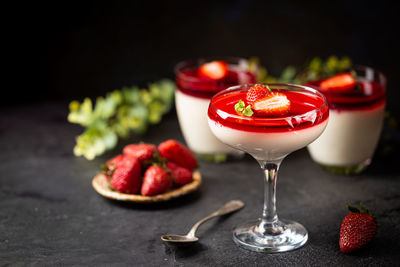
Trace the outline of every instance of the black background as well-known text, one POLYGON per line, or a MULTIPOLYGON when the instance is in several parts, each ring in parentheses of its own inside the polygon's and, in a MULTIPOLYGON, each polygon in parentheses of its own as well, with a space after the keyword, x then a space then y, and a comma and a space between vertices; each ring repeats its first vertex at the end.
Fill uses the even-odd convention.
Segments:
POLYGON ((210 266, 250 266, 255 265, 292 266, 393 266, 399 263, 400 217, 398 154, 400 141, 398 129, 385 128, 372 165, 361 175, 349 177, 329 174, 313 163, 304 149, 290 155, 283 163, 278 184, 278 208, 280 216, 294 219, 304 224, 310 233, 310 240, 304 248, 289 253, 264 254, 241 250, 231 240, 231 229, 239 223, 258 217, 262 206, 262 174, 250 157, 221 164, 214 164, 202 161, 200 167, 204 180, 201 189, 194 194, 161 205, 145 206, 109 201, 98 195, 91 186, 91 179, 107 159, 121 151, 124 144, 142 141, 157 144, 169 138, 183 140, 176 117, 173 111, 143 136, 135 136, 118 144, 117 148, 91 161, 73 156, 72 149, 77 135, 82 133, 82 127, 67 122, 68 102, 88 96, 93 98, 125 85, 144 85, 164 77, 173 78, 173 67, 181 60, 203 56, 258 56, 271 73, 277 75, 289 64, 300 66, 307 60, 315 56, 327 57, 333 54, 352 57, 354 63, 369 65, 385 73, 388 79, 388 109, 399 117, 398 48, 397 8, 386 1, 201 1, 103 1, 81 2, 63 1, 2 3, 2 39, 5 71, 1 89, 0 134, 0 265, 72 265, 87 266, 110 265, 161 266, 165 265, 210 266), (361 200, 378 218, 379 231, 372 244, 350 256, 341 253, 338 244, 340 223, 346 212, 345 203, 358 204, 361 200), (166 233, 184 233, 193 223, 230 199, 242 199, 247 208, 231 216, 210 222, 199 229, 200 244, 179 249, 163 244, 159 236, 166 233), (391 151, 382 153, 388 145, 391 151))
POLYGON ((397 112, 396 99, 399 95, 396 85, 399 41, 397 37, 398 29, 395 25, 396 8, 388 1, 271 1, 238 0, 232 1, 100 1, 75 2, 63 1, 22 3, 16 2, 15 15, 10 18, 7 25, 11 25, 10 36, 5 43, 10 44, 12 60, 9 67, 13 73, 12 88, 6 90, 10 95, 4 103, 12 104, 27 103, 46 100, 82 100, 86 95, 93 98, 125 85, 144 85, 164 77, 173 78, 173 68, 180 60, 205 56, 239 56, 244 57, 257 56, 273 75, 278 75, 286 65, 302 66, 306 61, 315 56, 326 57, 333 55, 351 57, 354 63, 372 66, 388 76, 388 108, 397 112))

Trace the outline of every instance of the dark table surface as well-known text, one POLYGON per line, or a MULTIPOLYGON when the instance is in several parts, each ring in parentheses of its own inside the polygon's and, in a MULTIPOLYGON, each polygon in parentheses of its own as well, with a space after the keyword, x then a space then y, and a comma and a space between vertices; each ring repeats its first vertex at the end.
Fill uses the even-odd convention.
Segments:
POLYGON ((1 108, 0 117, 0 265, 30 265, 34 266, 55 265, 100 265, 123 266, 127 265, 148 266, 230 266, 294 265, 307 266, 389 266, 400 265, 400 173, 397 166, 399 162, 394 152, 386 156, 377 155, 372 164, 363 174, 351 177, 329 174, 312 162, 305 149, 293 153, 284 160, 278 179, 277 197, 278 214, 283 218, 293 219, 305 225, 309 232, 309 241, 304 247, 291 252, 276 254, 259 253, 243 250, 235 245, 231 236, 232 228, 239 223, 257 218, 261 214, 263 182, 262 173, 255 161, 249 157, 220 164, 214 164, 201 161, 200 170, 203 176, 203 184, 198 192, 169 202, 151 205, 143 205, 107 200, 96 193, 90 183, 104 161, 121 150, 124 144, 141 141, 158 143, 170 137, 183 141, 174 111, 167 115, 159 125, 152 126, 144 136, 132 138, 119 144, 118 148, 92 161, 73 156, 74 137, 83 131, 80 127, 66 122, 67 103, 45 103, 14 107, 1 108), (363 201, 375 214, 378 219, 379 230, 373 242, 362 250, 350 255, 341 254, 338 244, 340 223, 346 212, 345 204, 363 201), (246 205, 244 209, 231 215, 211 221, 199 228, 200 243, 188 246, 178 247, 163 244, 159 236, 165 233, 185 234, 193 223, 232 199, 241 199, 246 205))

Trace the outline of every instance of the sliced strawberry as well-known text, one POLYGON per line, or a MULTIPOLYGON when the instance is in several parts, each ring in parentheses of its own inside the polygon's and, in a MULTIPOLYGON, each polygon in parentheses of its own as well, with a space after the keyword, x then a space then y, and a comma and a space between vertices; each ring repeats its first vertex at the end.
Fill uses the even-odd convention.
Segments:
POLYGON ((211 61, 213 62, 204 63, 204 64, 200 66, 198 71, 200 76, 215 80, 221 79, 225 77, 227 75, 228 71, 228 67, 226 62, 222 61, 211 61))
POLYGON ((264 98, 259 99, 254 102, 252 106, 255 113, 256 114, 260 116, 279 116, 287 114, 290 108, 290 101, 286 96, 285 94, 278 92, 273 92, 275 93, 271 93, 267 94, 264 98))
POLYGON ((141 194, 145 196, 151 196, 163 193, 165 192, 172 187, 173 183, 171 178, 165 170, 159 166, 150 166, 146 171, 144 175, 143 182, 141 188, 141 194))
POLYGON ((354 88, 356 85, 356 81, 351 73, 342 73, 322 81, 319 86, 322 90, 327 91, 345 91, 354 88))
POLYGON ((153 159, 154 151, 155 153, 157 149, 155 145, 151 144, 147 144, 143 143, 144 144, 131 144, 124 147, 123 151, 124 155, 128 157, 132 157, 137 158, 142 164, 144 161, 148 161, 153 159))
POLYGON ((246 98, 247 103, 251 105, 252 104, 257 100, 262 98, 268 94, 269 92, 267 88, 263 85, 257 84, 257 85, 250 87, 251 88, 247 91, 246 98))
POLYGON ((170 139, 159 144, 158 149, 159 152, 162 157, 181 166, 190 169, 188 170, 192 170, 197 167, 197 161, 196 159, 187 147, 175 140, 170 139))
POLYGON ((174 183, 179 186, 182 185, 186 184, 192 181, 193 178, 192 173, 189 169, 182 167, 175 163, 171 162, 167 162, 166 166, 167 168, 170 172, 172 176, 174 183))
POLYGON ((135 158, 124 158, 118 164, 112 175, 111 181, 110 183, 111 187, 120 192, 125 193, 129 193, 133 194, 138 193, 140 188, 141 178, 141 166, 139 160, 135 158))

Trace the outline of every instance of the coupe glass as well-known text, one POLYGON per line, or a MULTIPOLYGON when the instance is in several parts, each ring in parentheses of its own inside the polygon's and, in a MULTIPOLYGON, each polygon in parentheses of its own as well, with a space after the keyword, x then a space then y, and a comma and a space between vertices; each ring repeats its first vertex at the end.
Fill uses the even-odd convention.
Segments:
POLYGON ((309 145, 308 149, 313 160, 323 167, 326 170, 333 173, 346 175, 357 174, 364 170, 371 162, 375 150, 378 143, 383 126, 386 100, 385 98, 386 90, 386 77, 378 71, 372 68, 365 66, 355 66, 352 69, 356 75, 358 86, 355 90, 341 92, 321 90, 319 86, 322 81, 310 81, 307 85, 321 91, 326 97, 330 110, 330 117, 328 125, 321 137, 309 145))
POLYGON ((216 137, 224 143, 234 148, 244 151, 256 159, 265 175, 264 184, 264 205, 261 219, 241 225, 234 229, 233 236, 234 241, 243 248, 256 251, 273 252, 289 251, 300 247, 305 244, 308 238, 307 230, 301 224, 289 220, 279 219, 276 210, 276 186, 278 170, 283 159, 292 152, 304 147, 321 135, 327 125, 329 110, 324 96, 316 90, 305 86, 279 83, 267 84, 273 92, 283 92, 291 102, 291 112, 285 117, 262 118, 258 117, 247 117, 238 115, 233 109, 222 108, 221 103, 226 103, 226 107, 237 101, 237 95, 245 96, 246 91, 253 85, 242 85, 231 87, 216 94, 211 100, 208 111, 208 122, 211 130, 216 137))

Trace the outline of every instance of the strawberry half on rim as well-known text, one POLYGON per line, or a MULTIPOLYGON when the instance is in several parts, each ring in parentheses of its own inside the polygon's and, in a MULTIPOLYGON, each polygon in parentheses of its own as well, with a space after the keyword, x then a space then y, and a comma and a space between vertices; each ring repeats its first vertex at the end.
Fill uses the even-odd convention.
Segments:
POLYGON ((290 101, 286 96, 285 94, 278 92, 274 92, 268 94, 264 97, 255 101, 252 105, 252 107, 256 115, 261 116, 280 116, 284 115, 288 113, 290 108, 290 101))
POLYGON ((257 100, 262 98, 266 96, 269 92, 269 90, 264 85, 258 84, 251 87, 250 88, 247 92, 246 95, 246 99, 247 103, 251 105, 252 104, 257 100))
POLYGON ((227 75, 228 71, 228 67, 226 62, 222 61, 211 61, 200 66, 198 71, 200 76, 211 79, 216 80, 222 79, 223 78, 227 75))
POLYGON ((355 87, 357 83, 354 77, 351 73, 343 73, 339 74, 324 80, 320 83, 319 87, 324 91, 329 91, 340 92, 347 91, 354 88, 355 87))

